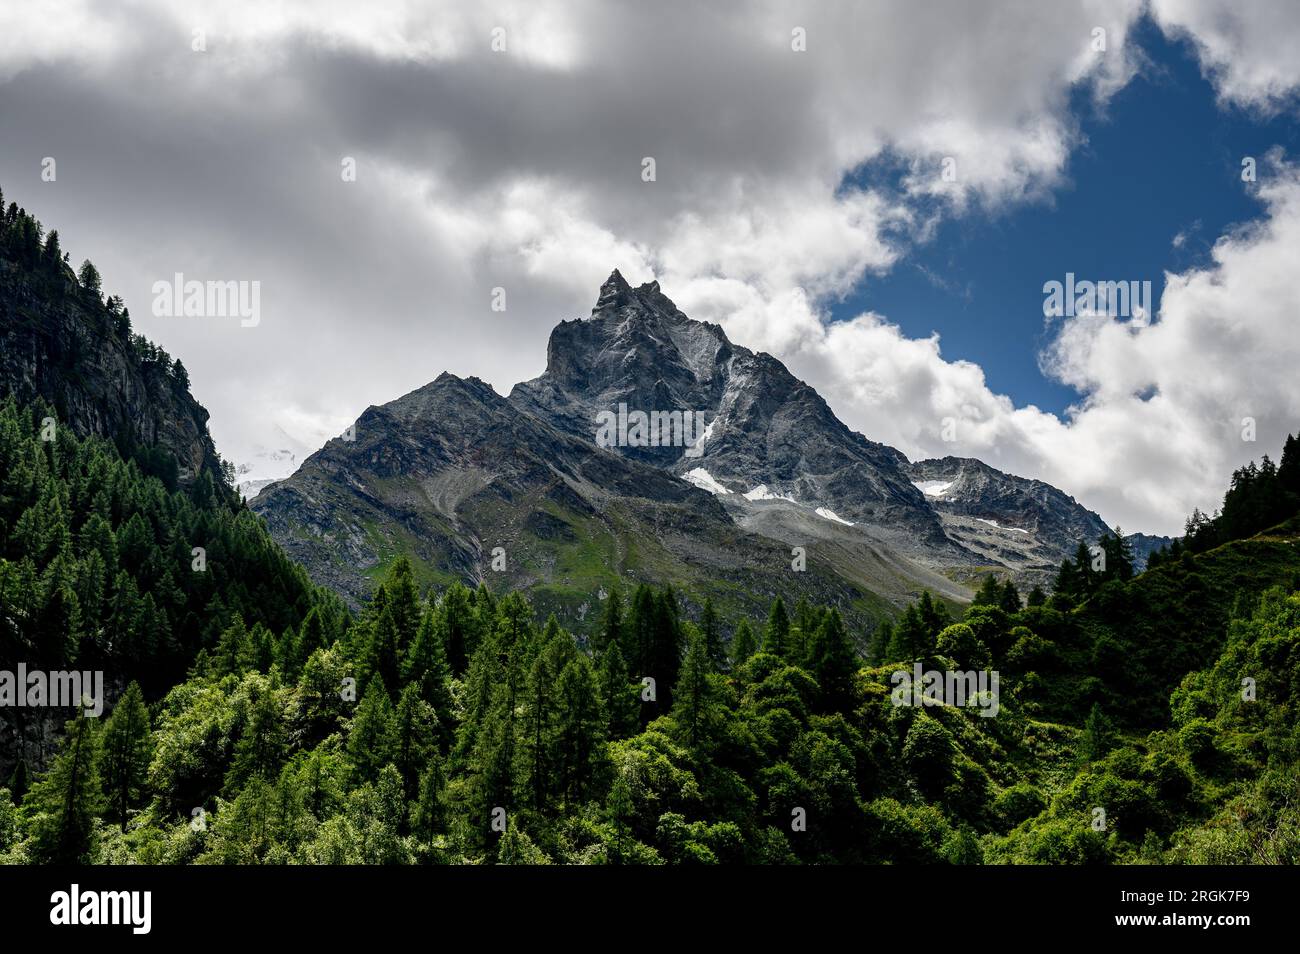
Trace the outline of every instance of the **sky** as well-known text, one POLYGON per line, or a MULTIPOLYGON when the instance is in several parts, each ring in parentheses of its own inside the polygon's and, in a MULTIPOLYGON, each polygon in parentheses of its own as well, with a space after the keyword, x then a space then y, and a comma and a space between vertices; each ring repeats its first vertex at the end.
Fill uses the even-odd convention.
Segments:
POLYGON ((385 403, 447 371, 484 378, 500 392, 543 371, 548 333, 559 320, 588 315, 600 284, 615 266, 634 284, 655 279, 689 316, 722 324, 734 342, 774 354, 821 392, 846 424, 912 457, 967 456, 1059 486, 1124 530, 1177 534, 1191 508, 1215 509, 1233 469, 1277 449, 1300 426, 1299 147, 1300 5, 1282 0, 1007 0, 900 3, 373 2, 11 0, 0 7, 0 188, 58 232, 74 263, 89 257, 130 309, 135 327, 185 362, 222 456, 239 463, 290 437, 311 448, 342 431, 368 405, 385 403), (154 314, 154 285, 179 273, 191 280, 259 283, 260 320, 154 314), (1151 313, 1044 315, 1045 285, 1077 280, 1152 282, 1151 313))

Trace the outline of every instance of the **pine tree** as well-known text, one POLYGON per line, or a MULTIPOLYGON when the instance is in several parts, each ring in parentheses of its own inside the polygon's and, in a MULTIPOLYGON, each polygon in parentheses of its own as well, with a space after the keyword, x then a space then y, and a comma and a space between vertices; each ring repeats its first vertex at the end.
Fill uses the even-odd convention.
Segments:
POLYGON ((237 791, 253 776, 260 776, 269 783, 276 779, 288 749, 288 742, 281 701, 275 690, 266 685, 260 685, 251 701, 244 730, 235 746, 225 784, 227 791, 237 791))
POLYGON ((790 661, 797 665, 804 666, 808 662, 812 639, 821 623, 821 615, 811 607, 807 600, 801 596, 796 603, 791 619, 790 638, 790 661))
POLYGON ((403 688, 395 714, 392 751, 393 761, 402 777, 406 799, 413 799, 417 794, 421 770, 436 751, 441 736, 438 716, 433 706, 424 699, 419 685, 412 681, 403 688))
POLYGON ((711 710, 715 693, 712 683, 713 669, 706 638, 699 631, 692 633, 678 683, 674 692, 675 703, 672 713, 688 744, 693 748, 698 748, 704 740, 713 720, 711 710))
POLYGON ((538 811, 544 811, 549 807, 552 781, 555 771, 558 725, 561 715, 558 711, 555 698, 557 674, 551 666, 548 652, 542 652, 534 659, 525 683, 523 696, 522 735, 518 752, 520 789, 529 803, 538 811))
POLYGON ((1277 471, 1277 482, 1281 491, 1293 497, 1287 504, 1292 513, 1300 504, 1300 440, 1294 435, 1288 435, 1285 442, 1277 471))
POLYGON ((7 783, 8 788, 16 802, 21 802, 29 790, 29 774, 26 760, 20 757, 7 783))
POLYGON ((910 662, 925 655, 927 643, 925 627, 922 622, 917 604, 909 604, 893 628, 886 662, 910 662))
MULTIPOLYGON (((665 587, 654 600, 654 621, 650 668, 646 674, 654 677, 659 688, 658 699, 663 711, 670 711, 672 704, 672 691, 678 681, 685 642, 685 638, 675 594, 670 587, 665 587)), ((647 710, 647 715, 653 714, 651 710, 647 710)))
POLYGON ((733 667, 738 667, 748 660, 757 650, 757 642, 752 628, 748 620, 742 618, 733 635, 731 646, 731 659, 733 667))
POLYGON ((762 650, 766 652, 784 659, 788 657, 789 652, 790 622, 782 599, 778 595, 771 605, 767 622, 764 632, 762 650))
MULTIPOLYGON (((398 615, 388 611, 387 598, 383 598, 376 618, 368 626, 369 635, 363 659, 362 668, 364 682, 367 687, 376 681, 395 688, 401 685, 401 636, 398 615)), ((377 595, 386 593, 382 587, 377 595)))
POLYGON ((322 613, 318 607, 313 606, 307 613, 301 624, 296 645, 296 654, 304 662, 315 650, 327 648, 327 636, 325 624, 322 613))
POLYGON ((624 645, 630 671, 635 679, 652 673, 657 609, 653 591, 645 584, 639 584, 634 592, 626 628, 626 641, 624 645))
POLYGON ((893 623, 887 619, 882 619, 872 634, 868 646, 868 653, 867 658, 870 665, 877 666, 887 662, 893 635, 893 623))
POLYGON ((443 595, 437 611, 440 628, 444 634, 447 664, 452 674, 458 676, 466 671, 469 659, 477 645, 477 635, 476 619, 473 605, 474 595, 457 580, 451 584, 443 595))
POLYGON ((416 637, 403 661, 403 675, 405 680, 416 685, 421 699, 432 708, 438 727, 437 738, 440 750, 445 752, 450 742, 453 717, 450 683, 451 674, 446 658, 446 617, 434 609, 427 609, 421 619, 416 637))
POLYGON ((24 812, 30 820, 32 859, 39 864, 85 864, 90 862, 96 846, 94 819, 101 809, 102 795, 99 771, 99 734, 96 720, 83 715, 66 724, 63 746, 48 773, 32 787, 24 802, 24 812))
POLYGON ((624 648, 624 625, 622 600, 619 589, 615 584, 605 598, 600 626, 593 640, 593 647, 600 653, 604 653, 610 645, 616 643, 624 648))
POLYGON ((602 706, 598 681, 588 658, 580 654, 566 665, 556 684, 556 692, 559 699, 559 720, 557 729, 556 752, 557 775, 560 792, 568 805, 577 804, 591 796, 601 769, 604 750, 606 715, 602 706))
POLYGON ((984 578, 979 588, 971 601, 971 606, 996 606, 1001 603, 1002 595, 1002 590, 995 575, 989 572, 984 578))
POLYGON ((1018 613, 1022 608, 1020 594, 1013 581, 1009 577, 1001 588, 1000 598, 997 604, 1005 611, 1010 614, 1018 613))
POLYGON ((419 796, 412 813, 412 833, 418 841, 431 850, 438 835, 446 830, 447 812, 444 800, 446 779, 440 759, 436 755, 430 758, 420 781, 419 796))
POLYGON ((711 598, 706 598, 701 613, 699 628, 705 640, 706 649, 715 669, 719 671, 723 670, 727 664, 727 649, 722 637, 721 625, 716 613, 711 598))
POLYGON ((811 672, 819 686, 824 707, 828 711, 849 711, 854 703, 854 680, 859 667, 857 655, 837 609, 831 608, 814 635, 810 653, 811 672))
POLYGON ((89 260, 84 260, 78 272, 78 279, 83 290, 94 295, 97 300, 102 296, 101 279, 99 272, 89 260))
POLYGON ((1112 723, 1098 704, 1094 704, 1086 720, 1079 744, 1080 758, 1085 762, 1091 762, 1101 759, 1114 745, 1114 731, 1112 723))
POLYGON ((627 669, 617 642, 611 642, 601 657, 600 681, 603 699, 608 718, 608 736, 613 739, 623 738, 633 733, 637 725, 639 706, 634 686, 630 682, 627 669))
POLYGON ((933 600, 928 590, 922 592, 918 605, 918 613, 924 632, 924 642, 921 647, 920 656, 926 656, 932 654, 937 636, 951 621, 946 605, 933 600))
POLYGON ((393 628, 396 657, 400 660, 415 638, 423 614, 419 595, 414 579, 413 569, 409 559, 403 556, 393 562, 383 586, 386 592, 383 612, 387 619, 387 624, 393 628))
POLYGON ((352 767, 352 778, 356 784, 377 779, 382 768, 393 760, 395 745, 395 718, 390 698, 381 680, 373 680, 367 689, 358 708, 348 737, 347 748, 352 767))
POLYGON ((152 750, 149 716, 139 684, 133 681, 127 688, 106 723, 103 735, 103 769, 105 790, 118 819, 122 832, 126 831, 129 810, 137 804, 146 792, 146 781, 152 750))

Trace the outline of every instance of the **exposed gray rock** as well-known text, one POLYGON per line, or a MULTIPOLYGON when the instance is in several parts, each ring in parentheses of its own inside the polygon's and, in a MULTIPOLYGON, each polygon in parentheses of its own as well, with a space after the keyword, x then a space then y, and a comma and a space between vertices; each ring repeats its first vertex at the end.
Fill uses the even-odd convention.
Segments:
POLYGON ((187 385, 159 363, 146 360, 129 339, 119 334, 102 304, 79 288, 69 273, 61 279, 22 268, 0 258, 0 395, 14 394, 23 403, 40 397, 54 406, 60 424, 72 427, 77 434, 129 441, 146 448, 161 447, 176 458, 179 480, 186 484, 206 468, 219 470, 219 460, 207 429, 208 412, 190 395, 187 385))

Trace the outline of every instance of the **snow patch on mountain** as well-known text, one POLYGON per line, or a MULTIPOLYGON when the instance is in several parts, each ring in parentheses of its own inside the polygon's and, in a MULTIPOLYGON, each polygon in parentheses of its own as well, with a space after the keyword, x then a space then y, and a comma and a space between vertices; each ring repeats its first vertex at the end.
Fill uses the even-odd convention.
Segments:
POLYGON ((236 458, 240 461, 235 468, 235 481, 238 492, 249 500, 253 499, 268 485, 291 476, 313 451, 312 447, 275 425, 268 435, 275 443, 271 445, 255 444, 236 458))
POLYGON ((912 482, 927 497, 935 497, 943 495, 953 484, 956 481, 950 480, 925 480, 912 482))
POLYGON ((718 495, 731 494, 729 490, 719 482, 704 468, 696 468, 683 475, 685 479, 700 488, 718 495))
POLYGON ((817 507, 815 513, 825 519, 841 523, 847 526, 855 526, 852 522, 845 520, 827 508, 823 507, 817 507))
POLYGON ((996 529, 1007 530, 1029 535, 1030 531, 1021 528, 1009 527, 1003 527, 996 521, 983 518, 973 518, 996 529))
POLYGON ((743 495, 747 499, 751 501, 768 500, 784 500, 793 503, 799 502, 788 496, 777 494, 769 490, 766 484, 761 484, 743 495))
POLYGON ((684 453, 685 457, 698 457, 703 453, 708 441, 712 436, 717 419, 717 417, 706 426, 698 439, 690 445, 684 453))

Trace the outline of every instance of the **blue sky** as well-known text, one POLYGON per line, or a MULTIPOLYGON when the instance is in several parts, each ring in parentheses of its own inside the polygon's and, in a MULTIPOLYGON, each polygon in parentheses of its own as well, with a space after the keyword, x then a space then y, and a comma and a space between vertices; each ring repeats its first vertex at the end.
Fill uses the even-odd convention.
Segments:
MULTIPOLYGON (((1032 404, 1059 415, 1080 396, 1040 372, 1036 356, 1052 336, 1042 317, 1043 284, 1073 270, 1077 279, 1150 280, 1158 308, 1164 273, 1205 264, 1214 241, 1232 225, 1259 217, 1262 207, 1240 177, 1242 156, 1261 157, 1275 145, 1294 156, 1300 130, 1287 112, 1270 119, 1219 103, 1189 44, 1170 40, 1145 18, 1131 35, 1149 60, 1138 75, 1098 112, 1087 93, 1076 93, 1071 107, 1086 140, 1070 155, 1067 186, 1052 192, 1046 201, 1011 207, 992 216, 975 206, 959 218, 943 218, 931 242, 914 248, 887 275, 868 277, 854 294, 830 306, 837 320, 871 310, 881 313, 912 338, 939 332, 944 358, 979 363, 993 391, 1011 396, 1017 405, 1032 404), (1179 232, 1187 236, 1180 248, 1172 243, 1179 232)), ((856 172, 854 180, 867 186, 884 174, 879 163, 856 172)))

